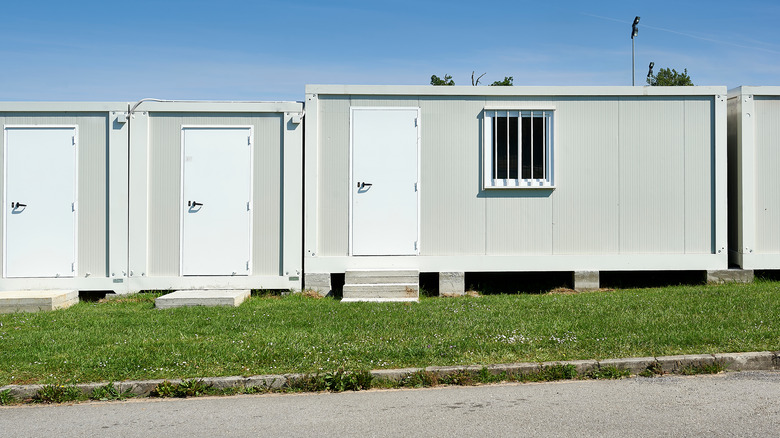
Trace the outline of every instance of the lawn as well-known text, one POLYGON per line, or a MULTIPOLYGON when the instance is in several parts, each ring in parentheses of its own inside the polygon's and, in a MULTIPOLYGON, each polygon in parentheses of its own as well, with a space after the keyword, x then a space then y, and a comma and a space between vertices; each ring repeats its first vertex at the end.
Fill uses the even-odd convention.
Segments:
POLYGON ((327 372, 338 368, 367 369, 624 357, 700 353, 780 350, 780 282, 761 281, 750 284, 684 286, 570 294, 511 294, 456 298, 422 298, 420 303, 342 303, 330 298, 254 296, 238 308, 186 308, 158 310, 153 307, 156 294, 147 293, 78 304, 68 309, 45 313, 0 314, 0 384, 51 383, 63 384, 95 381, 305 372, 327 372))

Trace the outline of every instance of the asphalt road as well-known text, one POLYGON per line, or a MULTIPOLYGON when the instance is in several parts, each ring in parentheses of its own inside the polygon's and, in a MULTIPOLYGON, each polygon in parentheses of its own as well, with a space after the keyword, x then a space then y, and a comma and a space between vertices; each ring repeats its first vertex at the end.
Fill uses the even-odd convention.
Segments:
POLYGON ((694 377, 633 378, 616 381, 572 381, 538 384, 509 384, 472 387, 447 387, 413 390, 388 390, 333 394, 267 395, 165 400, 156 399, 52 406, 25 406, 0 408, 0 437, 76 436, 168 437, 189 436, 361 436, 573 436, 778 436, 780 429, 780 372, 743 372, 694 377))

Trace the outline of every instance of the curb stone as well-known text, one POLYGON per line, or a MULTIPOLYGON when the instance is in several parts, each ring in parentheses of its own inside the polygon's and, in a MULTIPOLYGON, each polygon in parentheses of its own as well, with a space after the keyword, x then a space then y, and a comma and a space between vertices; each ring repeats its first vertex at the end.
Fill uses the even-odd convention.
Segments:
MULTIPOLYGON (((657 362, 665 373, 676 373, 687 367, 695 367, 720 363, 728 371, 763 371, 780 370, 780 351, 756 352, 705 354, 595 360, 556 361, 537 363, 513 363, 505 364, 458 366, 432 366, 424 368, 383 369, 370 371, 374 378, 392 381, 399 381, 411 374, 422 370, 436 375, 441 378, 459 373, 478 374, 483 368, 493 375, 504 373, 508 375, 527 374, 541 371, 543 367, 555 365, 573 365, 579 374, 583 375, 600 368, 611 367, 628 370, 635 376, 657 362)), ((292 381, 305 378, 307 374, 285 374, 283 375, 270 375, 214 377, 187 379, 161 379, 137 381, 126 381, 114 383, 120 392, 128 391, 137 396, 146 396, 154 390, 157 385, 165 381, 178 385, 185 380, 198 380, 217 389, 248 388, 282 389, 289 386, 292 381)), ((11 395, 19 400, 33 398, 44 385, 40 384, 31 385, 8 385, 0 387, 0 391, 9 390, 11 395)), ((111 382, 77 384, 73 385, 86 395, 91 394, 94 389, 111 382)))

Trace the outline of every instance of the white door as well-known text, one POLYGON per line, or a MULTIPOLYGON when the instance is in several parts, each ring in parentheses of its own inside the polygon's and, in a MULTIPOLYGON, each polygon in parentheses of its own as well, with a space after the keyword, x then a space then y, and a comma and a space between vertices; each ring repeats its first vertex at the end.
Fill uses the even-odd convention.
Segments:
POLYGON ((5 236, 4 273, 6 277, 71 277, 75 276, 76 232, 76 165, 77 131, 75 127, 6 127, 5 132, 5 199, 4 210, 5 236))
POLYGON ((248 275, 250 271, 251 219, 251 153, 252 135, 251 128, 183 128, 182 202, 181 267, 182 275, 248 275))
POLYGON ((353 108, 351 116, 352 144, 352 255, 417 255, 418 225, 418 195, 417 190, 418 166, 419 110, 415 108, 353 108))

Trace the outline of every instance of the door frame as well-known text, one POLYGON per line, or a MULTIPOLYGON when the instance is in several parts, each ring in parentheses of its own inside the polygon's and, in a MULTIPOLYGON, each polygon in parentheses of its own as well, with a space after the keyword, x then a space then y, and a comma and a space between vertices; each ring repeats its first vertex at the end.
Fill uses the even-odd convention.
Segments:
MULTIPOLYGON (((416 219, 417 223, 417 244, 414 252, 411 256, 416 256, 420 254, 421 243, 420 226, 421 220, 420 203, 421 183, 420 179, 421 157, 421 109, 419 106, 415 107, 409 107, 399 106, 395 107, 385 106, 350 106, 349 139, 349 199, 348 222, 349 229, 348 234, 348 256, 355 256, 353 250, 353 217, 354 195, 353 188, 355 184, 354 177, 354 115, 356 111, 367 110, 373 110, 382 111, 393 110, 416 111, 417 129, 416 143, 417 163, 416 173, 417 177, 417 189, 416 191, 417 211, 416 219)), ((361 257, 384 256, 381 254, 374 255, 361 255, 361 257)))
POLYGON ((8 197, 7 193, 8 185, 8 129, 72 129, 74 137, 73 153, 74 159, 73 202, 73 240, 74 244, 73 248, 73 269, 72 276, 67 278, 78 278, 78 263, 78 240, 79 199, 78 201, 79 187, 78 183, 79 177, 79 126, 75 124, 8 124, 3 126, 3 206, 2 210, 3 220, 3 247, 2 274, 3 278, 8 278, 7 267, 8 258, 7 247, 7 229, 8 197))
MULTIPOLYGON (((249 247, 249 268, 246 275, 247 277, 252 275, 253 267, 253 240, 254 200, 254 190, 255 179, 254 158, 255 138, 253 125, 204 125, 182 124, 180 130, 180 175, 179 198, 178 210, 180 218, 179 223, 179 276, 184 277, 183 271, 184 259, 184 216, 183 212, 184 192, 185 134, 184 133, 185 129, 249 129, 249 170, 250 174, 249 201, 249 216, 248 220, 249 234, 249 239, 248 243, 249 247)), ((195 277, 199 275, 187 275, 187 277, 195 277)))

